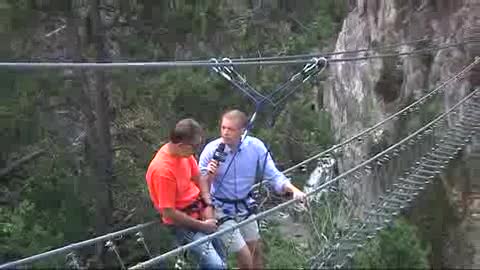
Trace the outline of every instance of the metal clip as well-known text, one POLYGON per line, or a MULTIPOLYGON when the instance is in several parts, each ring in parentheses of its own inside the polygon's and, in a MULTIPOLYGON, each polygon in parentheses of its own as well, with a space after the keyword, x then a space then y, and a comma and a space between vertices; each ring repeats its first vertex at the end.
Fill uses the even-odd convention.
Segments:
POLYGON ((151 259, 152 257, 152 255, 149 248, 148 247, 146 243, 142 232, 140 231, 135 234, 137 237, 137 243, 140 243, 143 247, 147 253, 147 254, 151 259))
POLYGON ((105 246, 110 250, 114 252, 121 266, 121 268, 122 270, 126 269, 125 265, 122 259, 121 258, 117 247, 113 241, 110 240, 106 242, 105 246))
POLYGON ((307 75, 303 80, 302 82, 304 82, 308 80, 311 76, 313 74, 307 74, 310 73, 314 68, 318 68, 319 67, 319 63, 321 60, 324 64, 318 71, 318 72, 322 72, 326 69, 328 62, 326 58, 324 57, 317 58, 315 57, 311 59, 314 63, 310 63, 305 66, 302 70, 301 72, 303 75, 307 75))
MULTIPOLYGON (((240 80, 242 84, 243 84, 247 82, 246 77, 243 76, 234 69, 233 65, 228 65, 230 66, 223 66, 223 69, 228 72, 228 74, 231 78, 233 74, 237 76, 240 80)), ((222 61, 230 64, 234 63, 230 60, 232 59, 224 57, 226 58, 222 58, 222 61)))
MULTIPOLYGON (((227 80, 230 81, 232 81, 232 77, 227 74, 226 74, 224 70, 230 71, 227 69, 229 68, 223 68, 223 66, 212 66, 212 69, 216 72, 218 73, 227 80)), ((218 60, 214 58, 213 58, 209 60, 214 63, 219 64, 218 60)))
MULTIPOLYGON (((220 72, 219 66, 212 66, 212 68, 211 66, 212 70, 218 73, 220 72)), ((216 58, 212 58, 211 57, 210 62, 217 64, 219 63, 217 59, 216 58)))
POLYGON ((306 64, 302 70, 302 73, 306 73, 309 72, 318 65, 319 61, 319 58, 315 58, 315 57, 310 60, 314 62, 312 63, 310 63, 306 64))

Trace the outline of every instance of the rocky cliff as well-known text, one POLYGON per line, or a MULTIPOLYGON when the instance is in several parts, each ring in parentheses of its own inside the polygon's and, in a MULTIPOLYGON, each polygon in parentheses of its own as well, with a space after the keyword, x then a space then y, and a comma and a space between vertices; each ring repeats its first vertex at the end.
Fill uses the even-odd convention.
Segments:
MULTIPOLYGON (((471 63, 480 52, 480 47, 477 42, 443 50, 433 50, 420 55, 377 59, 355 62, 336 63, 331 65, 331 76, 327 82, 324 94, 324 105, 331 115, 337 141, 342 141, 373 125, 426 93, 461 70, 465 66, 471 63)), ((381 48, 389 44, 402 44, 397 51, 405 52, 442 44, 461 42, 468 38, 474 38, 480 34, 480 4, 476 0, 425 1, 375 1, 359 0, 350 2, 350 11, 344 22, 336 43, 335 51, 352 50, 375 47, 381 48), (419 40, 423 42, 408 43, 419 40)), ((411 115, 406 122, 395 122, 385 125, 365 142, 351 145, 344 150, 340 162, 341 171, 351 168, 363 160, 404 136, 413 127, 418 126, 422 111, 411 115)), ((448 174, 442 176, 445 198, 456 211, 463 211, 458 207, 463 198, 462 194, 471 190, 457 190, 479 177, 472 170, 471 163, 461 162, 459 166, 454 165, 448 174)), ((352 184, 343 184, 343 190, 352 200, 352 204, 357 207, 357 214, 361 213, 365 206, 374 201, 383 192, 381 183, 372 179, 352 184)), ((479 85, 480 69, 478 65, 466 78, 447 86, 444 93, 438 101, 436 112, 455 103, 472 88, 479 85)), ((362 52, 337 57, 363 56, 362 52)), ((387 50, 378 50, 373 54, 378 54, 392 52, 387 50)))
MULTIPOLYGON (((459 71, 471 62, 478 53, 479 46, 474 44, 465 45, 443 50, 433 50, 420 55, 377 59, 367 61, 336 63, 331 65, 331 77, 327 82, 324 94, 325 106, 331 114, 337 140, 339 141, 352 136, 383 119, 424 94, 459 71)), ((372 1, 358 0, 351 8, 336 42, 336 51, 381 47, 390 44, 403 44, 398 52, 405 52, 446 43, 460 42, 475 35, 475 27, 479 20, 479 5, 474 1, 372 1), (408 42, 421 39, 424 41, 412 44, 408 42)), ((355 161, 364 160, 373 148, 391 143, 397 139, 394 134, 405 135, 401 132, 406 126, 397 122, 382 127, 368 143, 363 143, 349 147, 344 153, 341 163, 343 169, 351 168, 355 161)), ((448 86, 445 92, 444 105, 449 106, 471 89, 472 85, 478 85, 478 67, 476 72, 472 72, 466 79, 448 86)), ((371 194, 359 199, 366 203, 375 199, 375 183, 362 183, 351 187, 351 192, 355 194, 371 194)), ((343 55, 343 57, 360 56, 363 53, 343 55)), ((389 51, 378 51, 373 54, 381 54, 389 51)))

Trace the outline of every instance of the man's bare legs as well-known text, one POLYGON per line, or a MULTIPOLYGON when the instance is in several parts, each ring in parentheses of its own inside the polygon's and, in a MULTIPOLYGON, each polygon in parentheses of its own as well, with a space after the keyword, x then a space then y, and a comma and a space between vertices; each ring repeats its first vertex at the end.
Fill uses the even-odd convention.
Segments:
POLYGON ((253 259, 250 251, 248 246, 246 244, 245 246, 241 248, 237 253, 236 251, 237 264, 240 269, 253 269, 253 259))
POLYGON ((263 261, 263 256, 262 243, 260 239, 256 241, 251 241, 247 242, 247 245, 249 249, 250 253, 253 258, 253 268, 256 269, 262 269, 264 268, 263 261))

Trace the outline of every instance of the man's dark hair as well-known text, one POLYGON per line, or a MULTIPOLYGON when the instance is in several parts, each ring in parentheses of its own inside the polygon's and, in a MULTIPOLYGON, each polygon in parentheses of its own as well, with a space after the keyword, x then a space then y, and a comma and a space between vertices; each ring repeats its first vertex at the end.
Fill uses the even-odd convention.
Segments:
POLYGON ((176 125, 170 132, 170 142, 175 143, 180 143, 195 144, 200 140, 203 135, 203 130, 199 123, 193 119, 187 118, 179 121, 176 125))

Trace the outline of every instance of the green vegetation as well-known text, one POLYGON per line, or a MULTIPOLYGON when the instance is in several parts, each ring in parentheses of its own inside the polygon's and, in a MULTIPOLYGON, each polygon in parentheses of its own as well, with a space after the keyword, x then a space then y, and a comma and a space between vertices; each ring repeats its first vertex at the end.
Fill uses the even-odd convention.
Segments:
MULTIPOLYGON (((225 108, 236 107, 252 112, 253 104, 220 77, 207 69, 163 69, 159 70, 112 70, 105 73, 107 84, 106 115, 101 115, 95 106, 98 99, 96 85, 98 72, 46 71, 24 71, 0 70, 0 144, 1 148, 0 169, 11 166, 12 162, 40 149, 43 153, 12 169, 11 173, 2 176, 0 219, 0 263, 31 255, 110 231, 121 229, 156 217, 147 194, 144 179, 146 167, 159 145, 164 142, 169 128, 179 118, 193 116, 206 126, 208 138, 218 136, 218 116, 225 108), (104 134, 90 122, 92 114, 94 120, 103 117, 110 120, 108 128, 112 140, 111 151, 99 152, 94 143, 104 134), (107 180, 101 178, 96 167, 105 153, 111 155, 113 165, 107 180), (111 208, 100 209, 102 201, 111 203, 111 208), (100 217, 105 217, 104 224, 97 224, 100 217)), ((330 48, 344 13, 344 6, 338 2, 309 0, 292 5, 289 1, 266 1, 264 7, 254 7, 249 4, 230 5, 231 1, 180 1, 127 1, 117 5, 102 7, 102 12, 113 9, 118 23, 104 27, 113 38, 109 53, 112 60, 149 61, 153 60, 270 55, 301 53, 330 48)), ((79 7, 64 1, 26 1, 0 0, 0 32, 2 39, 0 58, 9 60, 64 61, 71 60, 70 49, 88 61, 94 61, 98 53, 90 15, 80 12, 79 7), (46 34, 65 23, 77 30, 83 48, 73 48, 68 29, 46 38, 46 34), (69 20, 73 15, 79 20, 69 20)), ((317 107, 323 89, 313 80, 302 86, 280 111, 273 127, 267 126, 268 110, 260 118, 252 132, 270 145, 276 161, 284 167, 323 149, 333 142, 328 115, 317 107)), ((240 68, 253 86, 266 94, 302 67, 240 68)), ((279 247, 286 244, 273 233, 267 235, 272 243, 269 247, 269 266, 279 267, 286 263, 274 260, 283 256, 279 247)), ((165 250, 171 243, 162 240, 151 243, 158 250, 165 250)), ((136 251, 123 250, 126 257, 135 256, 136 251)), ((93 247, 83 254, 87 257, 94 253, 93 247)), ((89 6, 94 1, 79 1, 89 6)))
POLYGON ((264 253, 265 267, 268 269, 293 269, 308 268, 306 253, 306 250, 301 248, 296 242, 290 239, 285 238, 285 236, 281 235, 276 226, 272 225, 270 229, 262 234, 264 249, 264 253))
MULTIPOLYGON (((113 70, 106 72, 108 98, 105 103, 111 140, 112 171, 109 179, 104 184, 95 171, 98 154, 89 142, 93 128, 89 120, 89 112, 98 117, 94 107, 98 89, 85 87, 85 83, 95 84, 99 80, 93 72, 77 73, 66 71, 22 71, 0 70, 0 145, 1 149, 0 168, 10 167, 12 162, 40 149, 44 152, 0 178, 3 184, 0 188, 0 263, 28 256, 103 233, 97 223, 105 209, 99 209, 101 199, 112 203, 105 213, 106 231, 113 231, 156 218, 146 191, 144 177, 146 166, 160 144, 164 143, 170 126, 182 117, 195 117, 206 127, 208 139, 218 136, 218 117, 225 108, 236 107, 252 113, 254 105, 218 75, 205 68, 191 69, 134 70, 113 70), (98 189, 104 189, 106 196, 99 196, 98 189)), ((345 1, 322 0, 288 1, 258 1, 262 6, 253 6, 255 1, 122 1, 117 5, 101 7, 112 12, 117 21, 104 29, 112 38, 108 53, 113 60, 143 61, 221 57, 268 56, 302 53, 331 49, 345 11, 345 1)), ((62 52, 72 50, 86 60, 93 61, 98 53, 90 15, 80 15, 79 8, 67 1, 0 0, 0 58, 11 60, 70 60, 75 57, 62 52), (71 48, 67 30, 46 39, 45 34, 64 24, 85 35, 79 37, 84 48, 71 48), (70 20, 75 15, 78 21, 70 20)), ((281 169, 294 164, 334 143, 329 115, 321 109, 322 87, 315 78, 301 87, 274 116, 268 107, 257 120, 253 133, 267 143, 281 169), (273 115, 276 121, 272 127, 268 124, 273 115)), ((342 207, 342 199, 330 196, 311 207, 311 215, 303 214, 298 218, 304 223, 317 226, 304 246, 280 234, 279 224, 272 224, 263 234, 266 267, 279 269, 308 267, 307 258, 319 251, 314 249, 332 238, 334 231, 344 224, 348 214, 342 207)), ((390 229, 383 232, 355 257, 354 266, 361 268, 427 268, 429 250, 419 242, 414 227, 400 220, 390 229)), ((267 94, 302 67, 268 67, 238 68, 254 88, 267 94)), ((171 239, 166 230, 159 228, 146 234, 146 240, 155 255, 172 248, 171 239)), ((128 263, 146 259, 145 254, 131 238, 119 248, 128 263)), ((35 265, 44 268, 54 266, 62 269, 64 259, 60 255, 56 260, 35 265)), ((95 252, 94 247, 81 251, 82 258, 91 258, 95 252)), ((297 175, 293 180, 300 186, 307 175, 297 175)), ((108 266, 117 266, 112 255, 104 263, 108 266)), ((431 118, 422 115, 418 122, 431 118)), ((438 110, 432 107, 427 116, 438 110)), ((230 257, 230 266, 236 265, 230 257)), ((93 1, 80 1, 90 5, 93 1)))
POLYGON ((429 248, 424 247, 419 239, 416 228, 408 223, 404 219, 400 219, 395 223, 393 227, 381 232, 378 237, 371 241, 366 248, 357 254, 354 259, 353 268, 372 269, 383 269, 388 268, 401 269, 422 268, 424 269, 429 268, 428 258, 429 252, 429 248))

